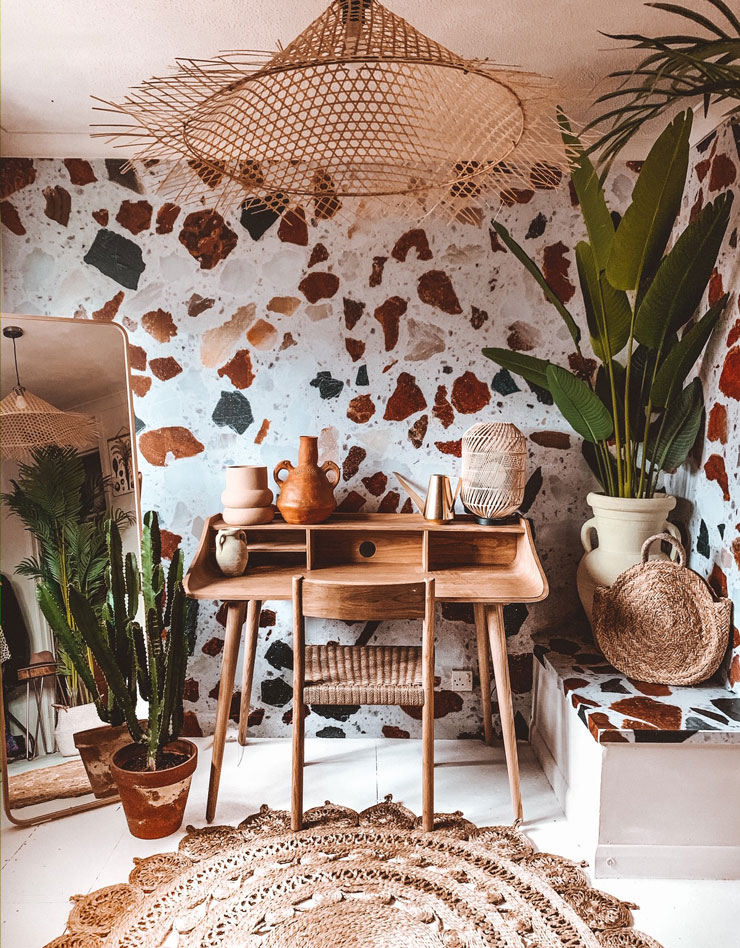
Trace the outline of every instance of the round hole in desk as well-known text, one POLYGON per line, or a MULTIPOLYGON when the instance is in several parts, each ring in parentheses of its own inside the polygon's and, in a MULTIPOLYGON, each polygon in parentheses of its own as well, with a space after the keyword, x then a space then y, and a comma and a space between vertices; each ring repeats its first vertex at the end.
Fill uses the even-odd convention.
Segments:
POLYGON ((375 544, 370 541, 363 541, 359 547, 359 551, 361 555, 366 558, 370 558, 376 553, 376 548, 375 544))

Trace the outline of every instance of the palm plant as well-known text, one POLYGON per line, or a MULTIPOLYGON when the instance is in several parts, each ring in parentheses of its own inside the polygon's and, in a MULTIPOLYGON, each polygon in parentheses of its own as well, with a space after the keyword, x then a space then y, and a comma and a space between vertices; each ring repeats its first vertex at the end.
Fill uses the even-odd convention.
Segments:
MULTIPOLYGON (((589 238, 576 245, 577 267, 592 349, 601 362, 595 377, 584 380, 569 370, 545 360, 500 348, 485 348, 482 353, 529 383, 547 390, 564 417, 584 440, 584 455, 608 496, 650 498, 656 490, 660 470, 671 471, 684 461, 699 431, 703 409, 702 385, 697 378, 684 388, 683 383, 707 343, 727 302, 726 294, 678 338, 678 331, 690 321, 708 285, 728 224, 733 194, 727 191, 702 208, 666 252, 681 205, 688 165, 692 112, 679 115, 656 140, 634 186, 631 204, 617 225, 608 208, 601 183, 581 143, 560 114, 564 143, 571 157, 571 175, 589 238)), ((492 223, 503 242, 539 284, 568 327, 581 363, 585 365, 578 323, 545 280, 539 268, 501 223, 492 223)))
POLYGON ((667 2, 651 2, 647 5, 673 14, 701 27, 705 31, 702 35, 680 34, 649 37, 638 34, 606 34, 609 38, 630 42, 631 48, 649 51, 634 69, 611 72, 610 78, 619 80, 618 88, 599 97, 595 102, 606 105, 606 110, 586 126, 586 131, 606 128, 589 148, 589 152, 599 152, 601 161, 608 168, 622 149, 647 121, 657 118, 688 98, 702 99, 705 113, 713 102, 727 102, 729 107, 727 115, 740 113, 740 20, 724 0, 705 0, 722 15, 716 20, 681 5, 667 2))
MULTIPOLYGON (((77 587, 99 613, 105 599, 106 529, 109 521, 121 526, 133 523, 132 515, 119 509, 95 513, 95 499, 100 485, 87 475, 80 455, 74 448, 51 445, 33 449, 31 463, 20 465, 17 478, 11 481, 12 490, 2 495, 2 502, 20 518, 39 543, 39 555, 25 558, 16 569, 16 573, 46 584, 68 619, 72 621, 69 596, 70 586, 77 587)), ((83 704, 92 700, 92 695, 66 650, 62 646, 57 653, 67 703, 71 705, 83 704)), ((89 667, 93 669, 92 654, 87 655, 89 667)))

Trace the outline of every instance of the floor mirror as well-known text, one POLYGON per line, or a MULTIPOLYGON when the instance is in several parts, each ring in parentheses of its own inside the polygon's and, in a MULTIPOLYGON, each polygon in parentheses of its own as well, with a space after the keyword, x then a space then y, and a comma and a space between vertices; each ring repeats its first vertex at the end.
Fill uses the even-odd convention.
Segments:
POLYGON ((94 793, 75 742, 75 733, 103 725, 80 677, 46 622, 36 599, 40 573, 51 561, 72 586, 91 582, 92 596, 104 596, 99 578, 107 560, 104 541, 106 518, 114 517, 120 529, 124 548, 138 553, 140 538, 140 507, 133 408, 129 380, 128 345, 125 331, 116 324, 75 319, 3 314, 0 318, 1 361, 0 366, 0 430, 2 513, 0 541, 2 685, 1 741, 3 809, 11 822, 25 827, 117 801, 116 790, 94 793), (68 548, 76 543, 83 552, 75 556, 68 548))

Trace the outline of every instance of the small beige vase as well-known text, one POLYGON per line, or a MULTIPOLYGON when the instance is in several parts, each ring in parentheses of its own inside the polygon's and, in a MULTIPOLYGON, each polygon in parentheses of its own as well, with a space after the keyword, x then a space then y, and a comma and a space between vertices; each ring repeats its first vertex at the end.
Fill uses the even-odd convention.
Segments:
MULTIPOLYGON (((640 561, 642 545, 648 537, 667 531, 680 540, 680 533, 675 525, 667 522, 667 516, 676 504, 676 497, 661 494, 648 499, 617 498, 594 492, 588 494, 587 499, 595 514, 581 528, 581 540, 585 553, 578 566, 577 575, 578 593, 587 616, 591 621, 594 592, 597 585, 610 586, 622 572, 640 561), (593 547, 592 532, 598 537, 598 547, 593 547)), ((650 559, 669 559, 665 554, 656 551, 650 559)))
POLYGON ((236 527, 232 528, 223 528, 217 531, 216 538, 216 548, 215 552, 217 564, 222 573, 227 576, 241 576, 245 571, 249 556, 246 532, 242 528, 236 527))

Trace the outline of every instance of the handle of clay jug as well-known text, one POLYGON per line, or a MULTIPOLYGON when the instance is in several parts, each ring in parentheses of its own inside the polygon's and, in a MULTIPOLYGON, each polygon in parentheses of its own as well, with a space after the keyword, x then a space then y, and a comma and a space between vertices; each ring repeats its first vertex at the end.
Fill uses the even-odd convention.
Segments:
POLYGON ((275 482, 280 486, 284 485, 285 479, 281 480, 278 475, 283 469, 289 472, 293 470, 293 464, 288 460, 283 460, 277 464, 274 470, 273 475, 275 482))
MULTIPOLYGON (((681 543, 682 540, 680 531, 676 525, 665 520, 662 531, 668 533, 681 543)), ((680 554, 678 548, 672 544, 671 545, 669 557, 674 562, 680 560, 680 554)))
POLYGON ((220 550, 222 550, 227 537, 225 533, 219 533, 217 536, 217 542, 220 550))
POLYGON ((590 534, 592 530, 596 532, 596 518, 591 518, 582 525, 580 537, 582 545, 586 553, 592 552, 593 548, 590 534))
POLYGON ((327 477, 332 488, 336 487, 340 479, 340 470, 338 466, 335 462, 328 460, 320 467, 327 477), (333 484, 328 475, 330 470, 336 475, 333 484))

